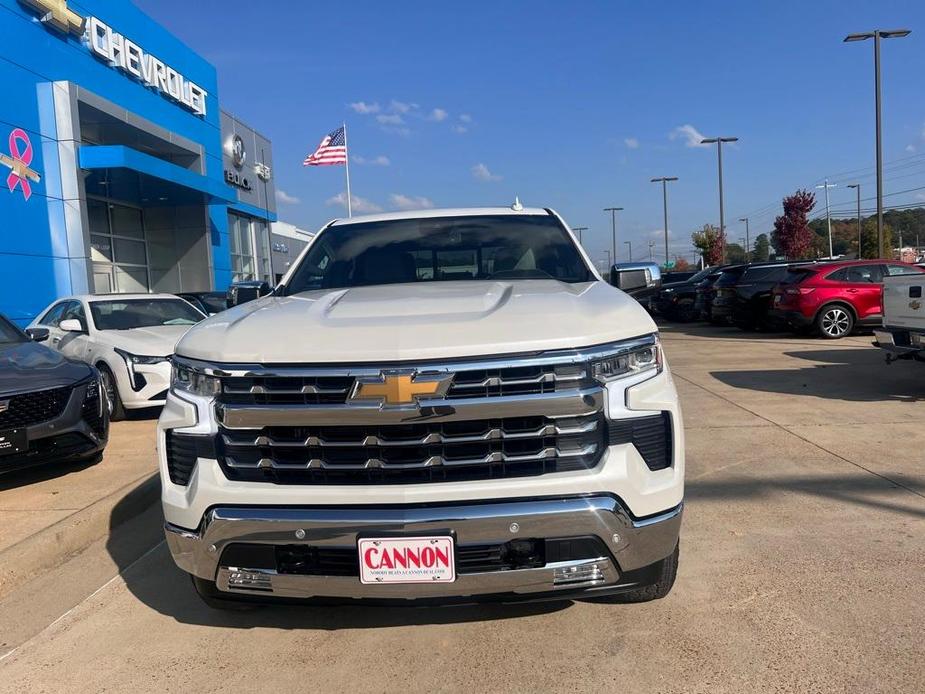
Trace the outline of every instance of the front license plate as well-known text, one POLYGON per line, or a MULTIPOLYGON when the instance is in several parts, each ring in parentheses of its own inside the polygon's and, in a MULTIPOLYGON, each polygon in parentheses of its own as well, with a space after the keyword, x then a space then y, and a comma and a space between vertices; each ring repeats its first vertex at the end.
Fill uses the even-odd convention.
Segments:
POLYGON ((433 537, 404 537, 362 538, 358 539, 360 578, 362 584, 409 583, 447 583, 455 581, 455 569, 454 542, 452 536, 437 536, 433 537))
POLYGON ((28 442, 25 428, 0 431, 0 456, 5 455, 10 455, 23 452, 28 449, 28 442))

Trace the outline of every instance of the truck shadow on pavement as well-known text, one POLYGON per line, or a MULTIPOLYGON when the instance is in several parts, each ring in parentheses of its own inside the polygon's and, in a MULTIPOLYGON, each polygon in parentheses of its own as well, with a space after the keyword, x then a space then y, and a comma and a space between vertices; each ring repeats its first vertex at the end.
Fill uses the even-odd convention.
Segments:
POLYGON ((776 496, 799 494, 842 503, 919 518, 925 518, 925 486, 922 482, 904 477, 901 482, 895 482, 878 475, 858 472, 858 474, 826 475, 791 475, 775 477, 725 479, 688 479, 685 486, 685 499, 688 504, 704 501, 710 502, 734 499, 766 504, 776 496))
POLYGON ((813 396, 821 398, 859 402, 875 402, 892 401, 914 403, 925 399, 925 365, 912 362, 898 362, 888 366, 879 350, 871 348, 846 348, 783 352, 786 357, 814 362, 810 367, 793 369, 738 371, 711 371, 711 375, 722 383, 737 388, 772 393, 813 396))
POLYGON ((112 512, 106 549, 118 567, 127 588, 138 600, 157 612, 184 624, 245 629, 260 627, 282 629, 308 629, 328 631, 423 625, 435 625, 502 620, 554 613, 571 606, 572 602, 563 600, 534 603, 505 604, 495 603, 452 606, 383 606, 367 604, 325 604, 295 603, 262 605, 253 610, 239 612, 218 610, 206 606, 198 597, 188 576, 175 566, 163 538, 163 518, 158 504, 127 522, 123 522, 138 500, 130 493, 112 512))

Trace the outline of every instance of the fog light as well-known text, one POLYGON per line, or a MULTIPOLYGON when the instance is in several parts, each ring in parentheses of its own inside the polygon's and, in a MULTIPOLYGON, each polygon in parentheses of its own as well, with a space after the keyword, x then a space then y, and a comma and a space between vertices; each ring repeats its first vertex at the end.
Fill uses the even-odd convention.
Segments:
POLYGON ((596 562, 593 562, 584 564, 565 567, 559 567, 554 569, 554 585, 569 585, 590 582, 596 582, 603 581, 603 571, 600 565, 596 562))
POLYGON ((272 580, 270 575, 244 569, 228 568, 229 574, 228 583, 229 587, 239 588, 251 590, 255 590, 272 591, 272 580))

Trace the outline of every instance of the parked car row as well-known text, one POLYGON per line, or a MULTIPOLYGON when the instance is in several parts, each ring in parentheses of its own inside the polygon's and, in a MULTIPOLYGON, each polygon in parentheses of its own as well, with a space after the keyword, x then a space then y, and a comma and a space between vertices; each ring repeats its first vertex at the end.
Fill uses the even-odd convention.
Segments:
POLYGON ((703 270, 684 282, 664 284, 649 306, 668 320, 685 321, 702 320, 719 325, 734 325, 744 330, 790 329, 799 333, 813 332, 823 338, 836 339, 849 335, 857 328, 879 326, 882 322, 883 277, 922 274, 925 269, 915 265, 889 260, 853 260, 845 261, 768 262, 720 266, 703 270))

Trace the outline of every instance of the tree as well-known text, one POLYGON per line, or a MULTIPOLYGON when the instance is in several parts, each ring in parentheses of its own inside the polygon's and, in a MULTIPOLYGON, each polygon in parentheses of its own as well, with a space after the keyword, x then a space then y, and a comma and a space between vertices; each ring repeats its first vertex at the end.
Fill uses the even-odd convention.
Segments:
POLYGON ((726 262, 735 264, 747 262, 746 253, 742 245, 735 243, 728 243, 726 249, 726 262))
POLYGON ((864 221, 862 225, 862 257, 872 259, 884 258, 887 259, 892 258, 893 236, 892 227, 888 224, 883 224, 883 250, 878 251, 878 236, 875 216, 871 216, 864 221))
POLYGON ((669 269, 663 267, 663 270, 673 272, 682 272, 689 271, 691 267, 690 263, 684 258, 680 257, 676 257, 674 266, 669 269))
POLYGON ((693 245, 700 251, 703 258, 705 266, 711 266, 716 265, 722 262, 722 240, 718 228, 710 224, 705 224, 701 230, 693 232, 691 237, 693 245))
POLYGON ((756 262, 765 262, 769 260, 770 254, 770 242, 767 234, 761 232, 755 239, 753 250, 753 260, 756 262))
POLYGON ((815 195, 807 190, 798 190, 792 195, 783 198, 783 214, 775 219, 772 235, 772 242, 778 252, 783 254, 788 259, 793 260, 806 258, 812 248, 815 235, 808 225, 808 215, 815 206, 815 195))

